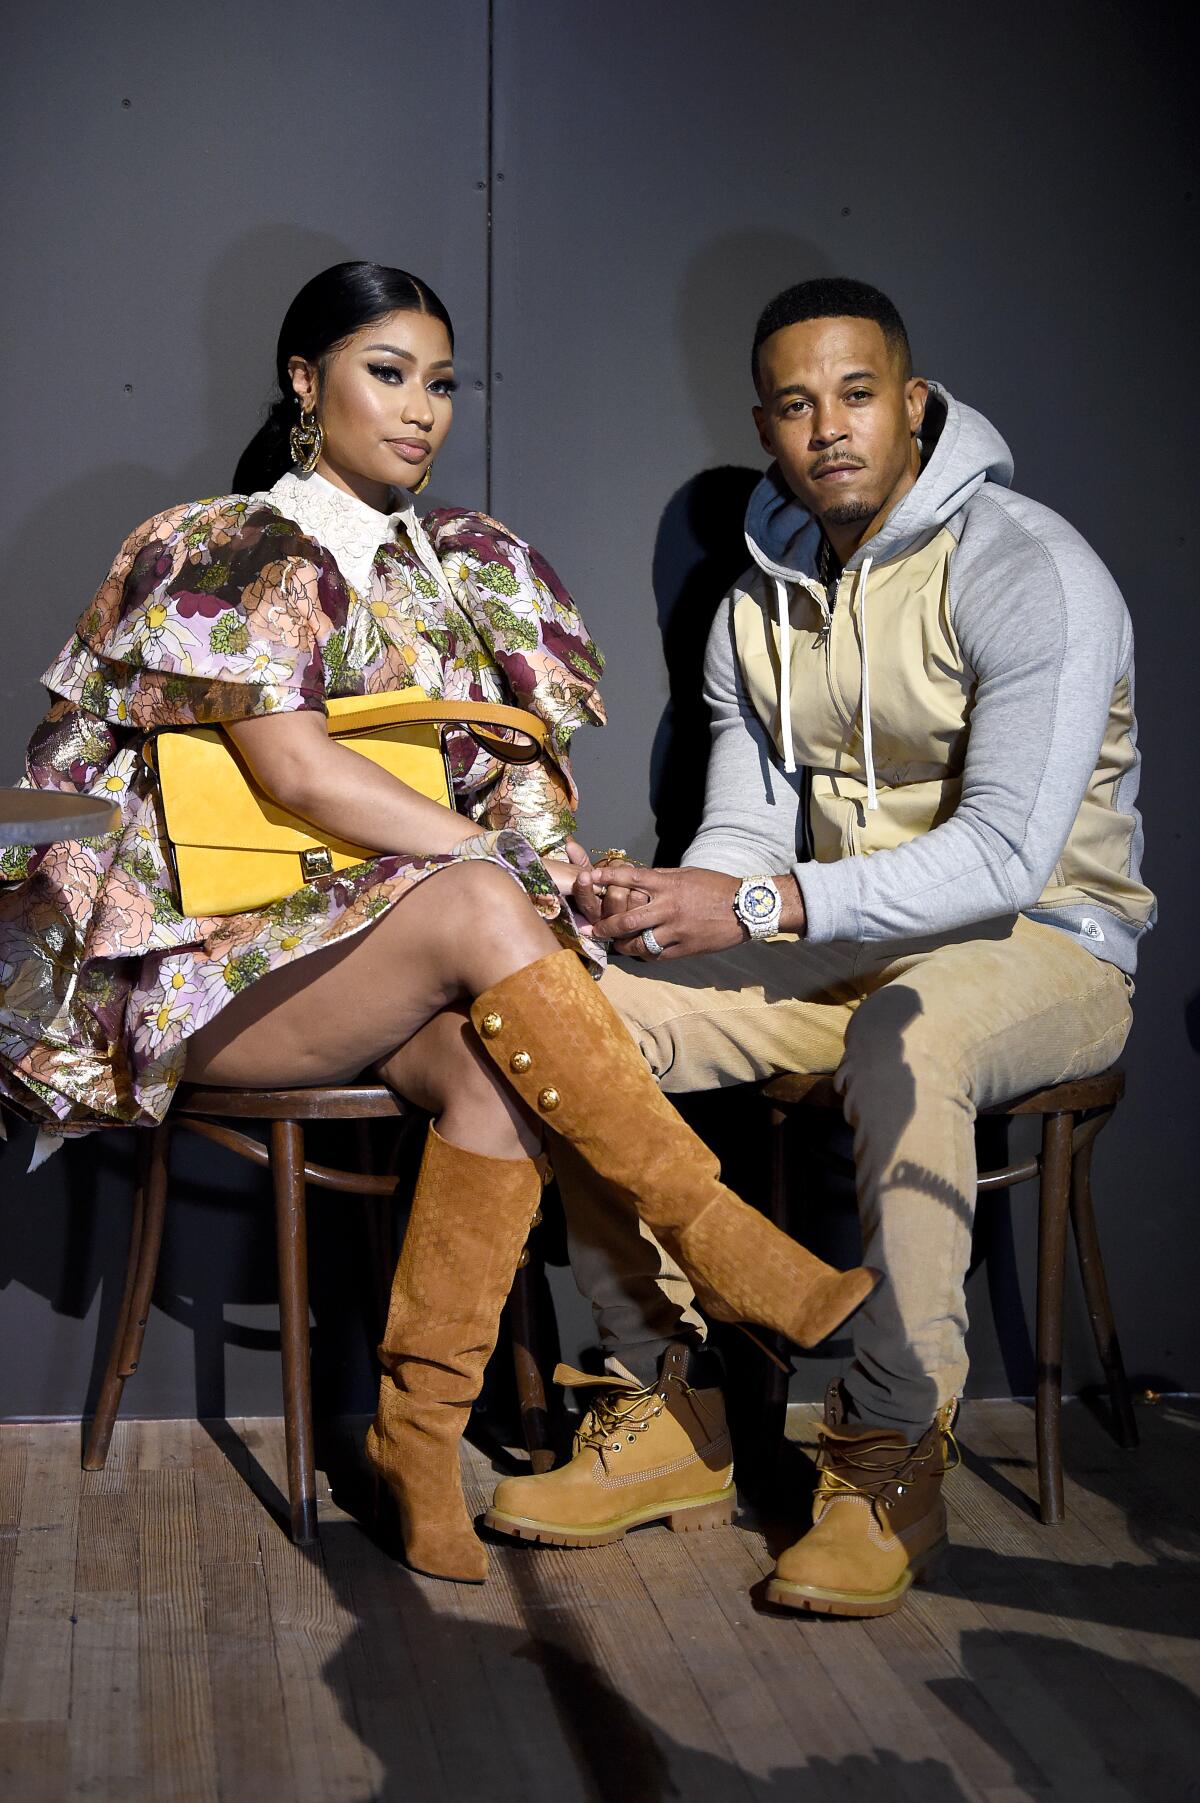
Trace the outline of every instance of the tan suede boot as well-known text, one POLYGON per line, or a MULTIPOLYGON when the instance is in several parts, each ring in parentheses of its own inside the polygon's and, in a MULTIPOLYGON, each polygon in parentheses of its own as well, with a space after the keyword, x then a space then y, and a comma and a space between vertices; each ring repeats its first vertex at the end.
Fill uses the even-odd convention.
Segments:
POLYGON ((623 1022, 575 954, 564 949, 528 965, 478 997, 470 1013, 487 1050, 526 1103, 577 1150, 595 1172, 627 1199, 686 1271, 704 1308, 724 1322, 760 1322, 805 1347, 815 1346, 841 1325, 878 1285, 880 1274, 864 1267, 840 1273, 804 1249, 720 1183, 718 1162, 657 1088, 623 1022))
POLYGON ((567 1464, 542 1475, 507 1478, 500 1483, 484 1519, 487 1526, 522 1539, 569 1547, 604 1545, 620 1539, 632 1527, 661 1519, 676 1532, 728 1525, 735 1507, 731 1449, 720 1388, 696 1388, 688 1381, 692 1354, 678 1342, 664 1353, 658 1384, 643 1388, 635 1379, 613 1376, 591 1377, 564 1365, 557 1368, 554 1381, 576 1388, 593 1387, 600 1391, 574 1436, 574 1456, 567 1464))
POLYGON ((407 1563, 426 1574, 466 1582, 484 1582, 488 1558, 468 1515, 461 1487, 459 1443, 497 1337, 499 1318, 542 1194, 542 1172, 532 1160, 500 1160, 466 1150, 442 1139, 431 1125, 392 1288, 387 1325, 379 1353, 384 1369, 376 1418, 366 1437, 367 1456, 397 1504, 407 1563))
POLYGON ((864 1424, 847 1424, 841 1384, 835 1379, 827 1391, 824 1426, 819 1433, 819 1483, 813 1502, 813 1527, 781 1556, 766 1589, 767 1601, 799 1610, 850 1617, 872 1617, 896 1612, 913 1582, 931 1575, 947 1543, 947 1516, 941 1492, 944 1474, 959 1461, 952 1431, 957 1402, 948 1403, 914 1445, 902 1433, 864 1424))

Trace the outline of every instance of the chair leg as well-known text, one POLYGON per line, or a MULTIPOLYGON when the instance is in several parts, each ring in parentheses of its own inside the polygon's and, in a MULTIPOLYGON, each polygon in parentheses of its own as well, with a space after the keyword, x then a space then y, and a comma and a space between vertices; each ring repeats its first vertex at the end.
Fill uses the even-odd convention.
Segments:
MULTIPOLYGON (((762 1451, 772 1457, 785 1435, 788 1394, 788 1376, 783 1368, 769 1359, 763 1357, 762 1422, 762 1451)), ((772 1106, 769 1117, 771 1140, 771 1178, 768 1214, 773 1224, 786 1232, 788 1227, 787 1127, 790 1111, 772 1106)), ((787 1343, 781 1336, 763 1335, 785 1365, 788 1355, 787 1343)))
POLYGON ((141 1129, 137 1149, 137 1171, 123 1292, 104 1377, 83 1456, 82 1469, 96 1471, 104 1468, 126 1378, 138 1368, 159 1261, 167 1197, 170 1126, 165 1122, 155 1129, 141 1129))
POLYGON ((1065 1515, 1061 1450, 1061 1405, 1064 1272, 1071 1180, 1073 1114, 1059 1113, 1044 1117, 1042 1141, 1037 1289, 1036 1360, 1036 1436, 1041 1520, 1048 1524, 1061 1521, 1065 1515))
POLYGON ((507 1307, 521 1424, 533 1472, 542 1473, 553 1468, 555 1456, 544 1381, 542 1352, 544 1339, 539 1278, 543 1275, 541 1260, 527 1247, 510 1291, 507 1307))
POLYGON ((312 1422, 303 1131, 296 1121, 272 1121, 270 1132, 271 1167, 275 1202, 285 1431, 292 1540, 298 1545, 311 1545, 317 1538, 315 1466, 312 1422))
POLYGON ((1138 1430, 1115 1324, 1096 1225, 1091 1184, 1092 1138, 1088 1138, 1075 1154, 1072 1167, 1071 1214, 1080 1271, 1095 1342, 1109 1388, 1115 1438, 1122 1447, 1133 1448, 1139 1444, 1138 1430))

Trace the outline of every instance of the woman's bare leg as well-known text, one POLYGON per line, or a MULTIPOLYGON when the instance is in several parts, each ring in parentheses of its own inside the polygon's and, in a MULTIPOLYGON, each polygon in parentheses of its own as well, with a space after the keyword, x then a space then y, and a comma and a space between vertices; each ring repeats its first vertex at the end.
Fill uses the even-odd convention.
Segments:
POLYGON ((438 1116, 441 1136, 474 1151, 501 1158, 529 1156, 538 1144, 521 1103, 482 1053, 463 1006, 491 984, 553 951, 559 943, 512 878, 485 862, 452 866, 421 884, 364 933, 262 978, 191 1039, 186 1073, 189 1081, 248 1087, 291 1086, 350 1080, 371 1066, 400 1093, 438 1116))

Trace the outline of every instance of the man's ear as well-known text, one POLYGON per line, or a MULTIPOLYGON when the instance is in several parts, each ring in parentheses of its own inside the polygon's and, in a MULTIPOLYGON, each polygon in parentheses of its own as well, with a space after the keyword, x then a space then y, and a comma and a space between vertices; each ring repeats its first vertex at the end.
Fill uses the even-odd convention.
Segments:
POLYGON ((906 407, 910 430, 914 436, 919 433, 922 426, 929 393, 928 382, 923 378, 912 378, 906 383, 905 390, 906 407))
POLYGON ((775 457, 775 448, 770 435, 765 411, 761 405, 755 405, 752 409, 752 415, 761 446, 770 456, 775 457))

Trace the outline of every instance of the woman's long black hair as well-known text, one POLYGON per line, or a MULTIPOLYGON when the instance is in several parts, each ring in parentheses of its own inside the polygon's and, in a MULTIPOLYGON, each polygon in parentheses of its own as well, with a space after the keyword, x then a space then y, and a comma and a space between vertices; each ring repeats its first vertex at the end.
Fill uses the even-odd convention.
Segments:
POLYGON ((265 421, 241 454, 234 474, 233 493, 246 494, 268 489, 292 466, 288 433, 299 417, 299 408, 286 365, 294 355, 317 364, 330 350, 364 326, 400 310, 429 314, 444 323, 453 349, 453 325, 443 302, 424 282, 402 270, 369 262, 355 261, 332 265, 305 284, 289 306, 280 330, 276 354, 277 396, 272 402, 265 421))

